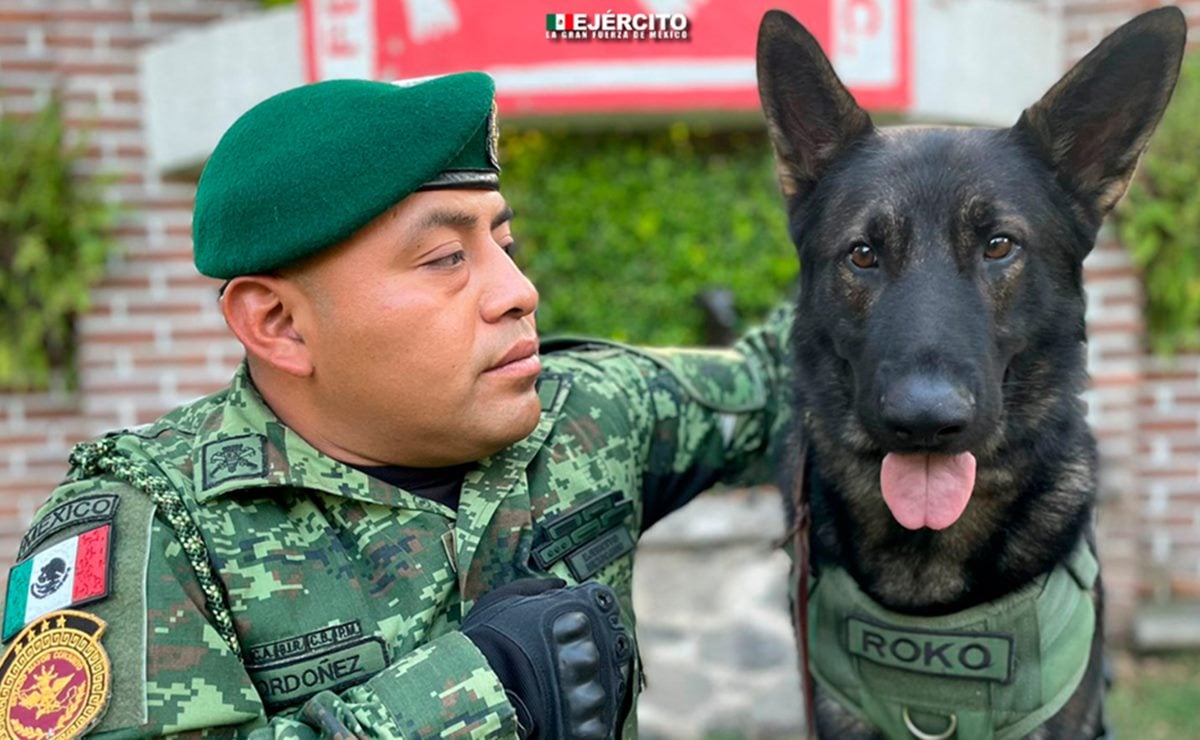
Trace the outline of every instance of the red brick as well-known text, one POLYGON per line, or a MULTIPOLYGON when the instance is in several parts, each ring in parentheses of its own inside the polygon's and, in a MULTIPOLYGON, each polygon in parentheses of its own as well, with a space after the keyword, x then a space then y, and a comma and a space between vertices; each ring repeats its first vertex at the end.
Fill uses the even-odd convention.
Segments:
POLYGON ((1093 387, 1101 388, 1114 387, 1127 387, 1140 385, 1142 380, 1140 375, 1131 373, 1109 374, 1102 374, 1098 373, 1093 376, 1092 381, 1093 387))
POLYGON ((150 279, 146 276, 130 275, 108 275, 100 283, 101 287, 110 288, 145 289, 149 290, 150 284, 150 279))
POLYGON ((70 409, 55 409, 27 410, 25 414, 25 420, 38 423, 55 422, 63 422, 72 420, 79 416, 79 412, 77 409, 72 408, 70 409))
POLYGON ((1182 368, 1176 369, 1149 369, 1144 372, 1144 376, 1147 381, 1171 381, 1178 380, 1195 382, 1200 381, 1200 374, 1195 370, 1190 370, 1182 368))
POLYGON ((127 37, 122 38, 112 38, 109 42, 109 46, 115 49, 128 51, 138 49, 146 45, 153 40, 149 38, 127 37))
POLYGON ((55 19, 61 22, 73 22, 97 24, 112 23, 133 23, 133 17, 130 9, 97 10, 87 9, 72 9, 56 13, 55 19))
MULTIPOLYGON (((1143 469, 1143 475, 1147 480, 1166 479, 1180 479, 1195 478, 1200 485, 1200 472, 1195 467, 1175 468, 1159 468, 1149 467, 1143 469)), ((1190 518, 1186 522, 1191 523, 1190 518)))
POLYGON ((98 101, 97 93, 93 90, 81 90, 74 90, 61 94, 64 100, 72 102, 80 102, 94 104, 98 101))
POLYGON ((135 360, 135 366, 139 368, 161 368, 194 367, 204 366, 208 363, 208 359, 205 355, 190 354, 186 355, 146 356, 138 356, 135 360))
POLYGON ((136 64, 131 64, 96 62, 67 62, 62 64, 61 71, 68 75, 89 75, 98 76, 121 75, 134 75, 138 72, 136 64))
POLYGON ((155 338, 154 332, 140 331, 132 331, 128 332, 91 332, 84 335, 85 342, 100 343, 118 344, 122 345, 140 342, 152 343, 155 338))
POLYGON ((173 199, 165 198, 161 199, 141 198, 130 199, 123 202, 124 207, 131 210, 151 210, 155 211, 170 210, 177 210, 189 212, 193 211, 194 203, 193 199, 173 199))
POLYGON ((1140 428, 1142 431, 1153 432, 1182 431, 1191 432, 1200 431, 1200 424, 1195 420, 1174 420, 1153 419, 1141 422, 1140 428))
POLYGON ((205 277, 196 272, 196 274, 184 276, 173 276, 168 278, 167 283, 168 288, 211 288, 215 291, 220 286, 222 281, 213 278, 205 277))
POLYGON ((1118 333, 1116 334, 1139 334, 1142 330, 1142 323, 1137 321, 1107 320, 1102 319, 1094 321, 1088 323, 1089 335, 1118 333))
MULTIPOLYGON (((1171 581, 1171 590, 1173 598, 1188 599, 1190 600, 1195 599, 1200 600, 1200 578, 1191 578, 1180 576, 1174 576, 1171 581)), ((1200 603, 1196 606, 1200 610, 1200 603)))
POLYGON ((151 316, 160 315, 167 316, 192 315, 201 313, 201 307, 195 304, 154 304, 150 305, 129 305, 127 311, 130 316, 151 316))
POLYGON ((94 37, 87 35, 71 35, 47 34, 45 37, 45 43, 48 48, 93 48, 95 45, 94 37))
POLYGON ((212 13, 181 11, 155 10, 153 8, 149 14, 149 20, 153 23, 178 23, 199 25, 209 23, 220 18, 220 13, 212 13))
POLYGON ((70 127, 88 130, 141 130, 141 120, 135 119, 76 117, 67 117, 64 122, 70 127))
POLYGON ((21 72, 44 73, 51 73, 59 70, 59 64, 53 60, 25 60, 5 60, 0 63, 0 72, 21 72))
POLYGON ((193 254, 190 245, 188 249, 154 250, 143 251, 129 257, 129 261, 141 263, 152 263, 156 264, 178 262, 191 264, 193 258, 193 254))
POLYGON ((42 24, 47 22, 50 18, 50 13, 46 11, 30 11, 0 10, 0 24, 42 24))
POLYGON ((120 238, 143 238, 147 236, 148 232, 147 228, 143 226, 125 224, 120 226, 114 227, 110 230, 113 236, 120 238))
POLYGON ((1137 272, 1132 267, 1115 267, 1093 268, 1085 265, 1084 272, 1085 282, 1113 280, 1125 280, 1137 278, 1137 272))

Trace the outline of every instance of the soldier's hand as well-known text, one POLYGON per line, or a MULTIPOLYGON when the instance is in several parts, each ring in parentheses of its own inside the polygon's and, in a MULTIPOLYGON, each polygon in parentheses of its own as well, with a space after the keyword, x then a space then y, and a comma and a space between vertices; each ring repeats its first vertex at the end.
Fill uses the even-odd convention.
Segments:
POLYGON ((481 597, 463 621, 461 631, 480 649, 502 682, 517 712, 521 738, 559 738, 581 740, 603 740, 616 736, 630 706, 634 644, 621 623, 618 602, 611 588, 594 582, 567 588, 561 579, 526 579, 505 585, 481 597))

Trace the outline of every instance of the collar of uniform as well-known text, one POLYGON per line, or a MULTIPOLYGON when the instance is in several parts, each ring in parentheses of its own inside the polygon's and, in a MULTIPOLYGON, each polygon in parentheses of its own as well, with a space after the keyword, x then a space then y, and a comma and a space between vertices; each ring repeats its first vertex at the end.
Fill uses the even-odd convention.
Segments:
POLYGON ((479 584, 472 581, 474 570, 470 567, 484 535, 502 503, 519 485, 524 483, 526 469, 544 443, 553 428, 570 388, 570 376, 543 371, 538 380, 538 391, 542 409, 538 424, 526 438, 491 457, 482 460, 477 468, 467 474, 460 499, 458 518, 456 523, 457 537, 456 557, 461 591, 465 598, 476 598, 479 584))
MULTIPOLYGON (((295 432, 283 424, 261 397, 250 377, 247 364, 243 362, 235 374, 222 404, 200 428, 193 449, 193 480, 196 500, 202 503, 226 494, 251 488, 288 486, 316 490, 338 496, 391 506, 435 511, 444 515, 449 511, 446 507, 369 476, 320 452, 295 432)), ((547 418, 556 415, 565 395, 565 381, 557 376, 545 375, 539 381, 539 394, 542 400, 542 414, 538 429, 547 423, 547 418)), ((485 469, 514 454, 524 454, 527 439, 480 463, 480 468, 485 469)))

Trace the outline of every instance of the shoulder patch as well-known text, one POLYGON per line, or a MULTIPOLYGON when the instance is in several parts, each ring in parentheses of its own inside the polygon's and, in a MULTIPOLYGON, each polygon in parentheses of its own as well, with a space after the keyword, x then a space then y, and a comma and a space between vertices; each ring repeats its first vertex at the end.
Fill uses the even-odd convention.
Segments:
POLYGON ((108 523, 63 540, 15 565, 9 574, 1 640, 6 641, 29 623, 51 612, 96 601, 108 595, 110 585, 112 525, 108 523))
POLYGON ((113 521, 121 500, 117 494, 93 494, 79 497, 55 507, 38 520, 22 538, 16 560, 23 560, 41 543, 51 536, 63 530, 76 525, 101 521, 113 521))
POLYGON ((100 720, 108 706, 111 694, 111 665, 99 641, 107 626, 104 621, 85 613, 63 610, 45 615, 30 624, 9 647, 0 661, 0 725, 3 737, 18 740, 36 740, 81 737, 100 720))

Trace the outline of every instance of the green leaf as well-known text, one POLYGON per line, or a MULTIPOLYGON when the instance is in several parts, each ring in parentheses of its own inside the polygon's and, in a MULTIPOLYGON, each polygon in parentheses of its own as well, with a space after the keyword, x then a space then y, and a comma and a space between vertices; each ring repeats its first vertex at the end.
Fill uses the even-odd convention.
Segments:
POLYGON ((1120 237, 1144 275, 1148 340, 1155 352, 1166 355, 1200 346, 1200 186, 1200 129, 1195 122, 1200 119, 1200 53, 1185 56, 1178 86, 1125 198, 1114 213, 1120 237))
POLYGON ((108 231, 118 211, 98 196, 101 179, 77 175, 74 167, 86 149, 84 136, 75 146, 68 145, 59 102, 55 98, 37 115, 29 119, 0 118, 0 208, 0 387, 11 389, 38 389, 47 387, 56 364, 64 365, 66 378, 74 378, 73 318, 87 307, 88 287, 100 278, 114 244, 108 231))

